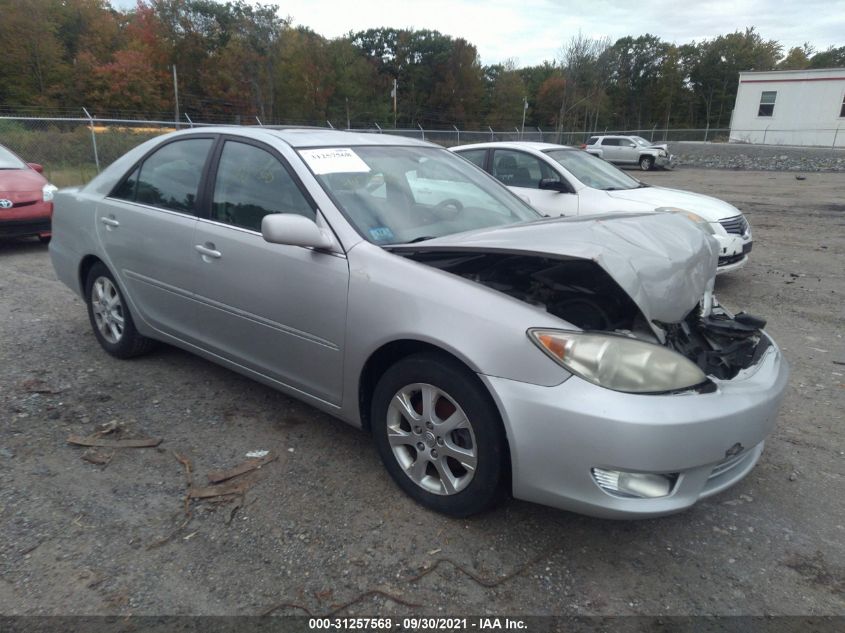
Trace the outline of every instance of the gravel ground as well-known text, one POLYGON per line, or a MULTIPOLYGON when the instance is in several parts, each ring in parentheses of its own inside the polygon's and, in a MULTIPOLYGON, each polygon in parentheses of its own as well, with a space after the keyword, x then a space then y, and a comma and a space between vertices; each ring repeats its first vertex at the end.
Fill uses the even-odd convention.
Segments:
POLYGON ((680 515, 627 523, 598 520, 515 501, 477 519, 453 520, 425 511, 403 496, 383 471, 368 436, 298 402, 187 353, 169 347, 128 363, 108 357, 94 342, 81 301, 55 279, 46 250, 36 242, 0 242, 0 614, 256 614, 278 605, 277 613, 303 614, 294 604, 320 614, 343 608, 344 614, 845 614, 845 432, 845 342, 842 337, 845 288, 845 175, 812 173, 800 182, 790 173, 679 170, 643 176, 651 182, 720 195, 746 211, 756 236, 752 260, 744 270, 718 279, 717 290, 723 304, 766 316, 794 371, 776 430, 759 465, 742 483, 680 515), (193 501, 185 524, 185 470, 174 454, 190 458, 197 482, 212 470, 234 466, 254 449, 275 450, 281 458, 257 471, 259 480, 239 502, 193 501), (85 449, 67 444, 69 434, 86 435, 115 419, 127 435, 163 437, 159 447, 117 450, 107 466, 83 461, 85 449))

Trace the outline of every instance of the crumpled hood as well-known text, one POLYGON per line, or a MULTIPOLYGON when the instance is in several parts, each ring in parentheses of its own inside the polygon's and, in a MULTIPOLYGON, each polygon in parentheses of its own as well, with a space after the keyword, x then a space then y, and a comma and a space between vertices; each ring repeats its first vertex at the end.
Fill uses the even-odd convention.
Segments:
POLYGON ((559 218, 461 233, 412 244, 390 247, 394 251, 462 251, 471 250, 544 254, 593 260, 605 270, 629 295, 649 321, 657 320, 666 323, 678 323, 693 309, 713 283, 719 252, 717 243, 687 218, 669 213, 632 214, 628 213, 577 218, 559 218))
POLYGON ((741 213, 737 208, 726 202, 713 197, 686 191, 652 186, 627 190, 607 191, 608 195, 617 199, 646 203, 656 208, 663 207, 674 207, 693 212, 710 222, 717 222, 723 219, 736 216, 741 213))

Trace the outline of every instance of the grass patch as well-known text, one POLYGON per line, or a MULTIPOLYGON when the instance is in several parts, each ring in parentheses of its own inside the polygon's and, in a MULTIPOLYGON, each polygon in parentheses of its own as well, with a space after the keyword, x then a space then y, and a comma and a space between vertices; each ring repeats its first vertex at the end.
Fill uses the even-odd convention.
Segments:
POLYGON ((74 186, 84 185, 97 175, 96 166, 92 163, 89 164, 83 163, 78 165, 67 165, 53 166, 45 165, 43 174, 51 183, 60 188, 74 186))

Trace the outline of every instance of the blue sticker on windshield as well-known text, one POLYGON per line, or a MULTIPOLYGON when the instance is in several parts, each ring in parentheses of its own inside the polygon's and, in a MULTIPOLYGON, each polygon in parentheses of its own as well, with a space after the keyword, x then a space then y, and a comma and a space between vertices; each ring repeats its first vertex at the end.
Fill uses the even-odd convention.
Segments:
POLYGON ((369 229, 369 233, 374 240, 379 242, 391 240, 395 237, 392 231, 389 227, 377 227, 369 229))

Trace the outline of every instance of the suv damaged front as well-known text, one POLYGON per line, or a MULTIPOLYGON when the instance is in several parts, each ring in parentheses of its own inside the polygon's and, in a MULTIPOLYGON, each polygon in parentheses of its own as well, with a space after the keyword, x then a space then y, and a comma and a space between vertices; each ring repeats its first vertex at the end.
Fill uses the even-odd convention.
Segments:
POLYGON ((653 516, 678 511, 737 482, 751 470, 762 452, 764 438, 772 430, 789 371, 776 346, 764 331, 765 320, 743 312, 733 314, 718 303, 713 292, 719 248, 715 240, 681 213, 607 215, 573 219, 554 219, 454 235, 390 248, 393 252, 505 294, 561 319, 560 328, 527 328, 527 336, 545 354, 572 375, 556 389, 535 388, 486 376, 505 411, 506 425, 519 425, 519 446, 511 448, 514 473, 514 493, 518 497, 594 515, 618 517, 653 516), (603 445, 602 458, 556 464, 554 443, 546 439, 561 426, 572 445, 603 445), (534 429, 535 440, 526 440, 525 425, 534 429))

